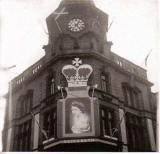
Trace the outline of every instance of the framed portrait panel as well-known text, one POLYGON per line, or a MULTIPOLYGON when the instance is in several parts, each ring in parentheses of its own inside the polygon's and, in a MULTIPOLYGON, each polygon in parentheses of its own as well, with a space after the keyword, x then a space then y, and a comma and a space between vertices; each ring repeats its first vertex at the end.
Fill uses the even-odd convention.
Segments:
POLYGON ((91 136, 95 134, 94 123, 94 111, 93 103, 91 103, 91 101, 89 97, 86 97, 82 98, 68 98, 63 104, 63 120, 62 120, 64 125, 63 130, 63 137, 76 137, 81 136, 79 137, 86 136, 91 136))

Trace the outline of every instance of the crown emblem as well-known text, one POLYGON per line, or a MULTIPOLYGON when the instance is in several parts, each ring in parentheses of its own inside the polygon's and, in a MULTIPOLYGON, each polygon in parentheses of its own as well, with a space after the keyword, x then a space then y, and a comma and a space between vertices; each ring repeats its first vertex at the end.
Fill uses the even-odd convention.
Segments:
POLYGON ((67 65, 62 68, 62 73, 65 77, 68 83, 68 87, 76 87, 87 86, 87 83, 90 76, 93 71, 92 67, 90 65, 86 64, 80 65, 82 64, 82 60, 78 59, 80 58, 75 58, 72 62, 73 65, 67 65))

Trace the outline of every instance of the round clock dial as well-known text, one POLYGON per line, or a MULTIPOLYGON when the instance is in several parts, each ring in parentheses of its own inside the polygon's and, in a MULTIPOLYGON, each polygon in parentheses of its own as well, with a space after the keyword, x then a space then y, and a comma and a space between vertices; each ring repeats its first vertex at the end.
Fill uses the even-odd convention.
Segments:
POLYGON ((85 28, 85 24, 84 23, 81 19, 73 19, 68 23, 68 27, 71 31, 75 32, 78 32, 84 29, 85 28))

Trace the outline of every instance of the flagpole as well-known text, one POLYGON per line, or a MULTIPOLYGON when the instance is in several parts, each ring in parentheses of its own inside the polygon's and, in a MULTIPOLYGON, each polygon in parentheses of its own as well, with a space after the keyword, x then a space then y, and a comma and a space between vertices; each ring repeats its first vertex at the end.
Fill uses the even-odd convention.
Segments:
POLYGON ((152 48, 149 53, 147 55, 145 59, 145 65, 147 68, 147 62, 150 55, 152 51, 152 48))
POLYGON ((126 113, 128 112, 126 110, 123 115, 118 124, 118 128, 113 128, 114 132, 113 130, 112 136, 112 138, 114 134, 118 131, 119 131, 120 126, 124 118, 126 113))
POLYGON ((109 26, 107 31, 108 33, 113 23, 113 19, 109 26))
POLYGON ((41 128, 39 123, 32 112, 31 110, 30 112, 33 118, 36 122, 36 123, 38 126, 41 132, 45 137, 47 140, 48 138, 47 134, 45 130, 42 129, 44 128, 41 128))
POLYGON ((140 64, 141 67, 143 67, 147 68, 147 62, 149 57, 152 52, 152 48, 148 53, 140 64))

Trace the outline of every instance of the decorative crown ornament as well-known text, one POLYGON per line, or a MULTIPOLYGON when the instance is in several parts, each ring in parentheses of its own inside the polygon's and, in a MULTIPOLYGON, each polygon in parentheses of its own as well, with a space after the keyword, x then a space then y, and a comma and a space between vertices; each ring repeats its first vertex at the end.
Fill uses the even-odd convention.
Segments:
POLYGON ((80 58, 75 58, 72 62, 73 65, 65 65, 62 69, 62 73, 65 77, 68 83, 68 87, 78 87, 87 86, 87 83, 90 76, 93 71, 93 69, 90 65, 86 64, 80 65, 82 64, 82 60, 78 59, 80 58))

